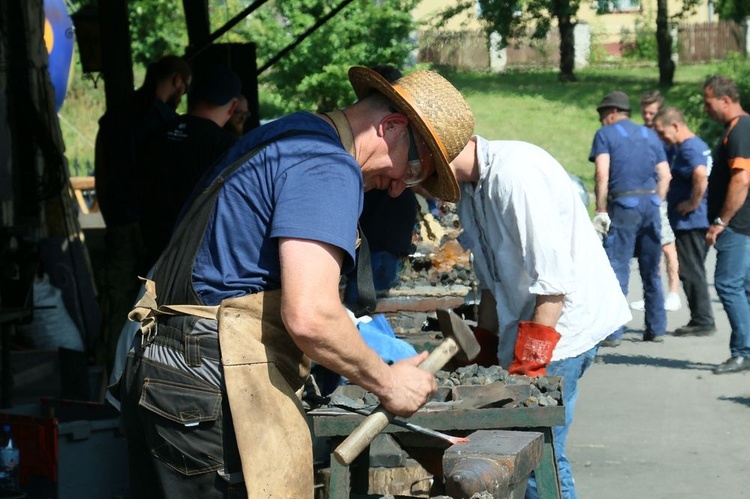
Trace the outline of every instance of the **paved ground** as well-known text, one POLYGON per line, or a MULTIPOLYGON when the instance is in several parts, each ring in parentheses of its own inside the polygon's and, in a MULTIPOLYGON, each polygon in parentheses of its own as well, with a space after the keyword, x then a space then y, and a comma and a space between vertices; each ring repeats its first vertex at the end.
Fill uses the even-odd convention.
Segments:
MULTIPOLYGON (((581 391, 568 444, 568 451, 573 467, 579 495, 582 499, 741 498, 750 496, 750 372, 716 376, 711 371, 712 367, 728 358, 729 325, 721 305, 716 297, 712 279, 715 255, 712 250, 707 263, 718 331, 714 336, 706 338, 685 338, 667 337, 662 345, 642 341, 643 313, 635 311, 621 347, 600 349, 598 359, 581 381, 581 391)), ((668 313, 668 332, 687 323, 689 315, 683 294, 683 310, 668 313)), ((632 268, 629 301, 641 299, 642 290, 635 263, 632 268)))

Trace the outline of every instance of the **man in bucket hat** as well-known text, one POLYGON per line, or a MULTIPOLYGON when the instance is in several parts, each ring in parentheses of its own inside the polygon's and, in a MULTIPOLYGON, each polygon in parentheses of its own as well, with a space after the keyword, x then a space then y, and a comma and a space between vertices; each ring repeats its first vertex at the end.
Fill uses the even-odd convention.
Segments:
POLYGON ((251 497, 313 498, 312 444, 300 401, 294 393, 302 387, 313 359, 377 395, 385 408, 398 415, 409 416, 437 390, 433 376, 417 368, 426 353, 388 366, 365 345, 339 299, 339 276, 353 267, 358 220, 364 189, 381 188, 396 196, 406 188, 420 183, 437 196, 456 200, 459 192, 447 165, 467 143, 473 128, 473 115, 459 92, 441 76, 431 71, 416 71, 391 84, 374 71, 356 66, 348 74, 359 101, 343 110, 324 114, 294 113, 256 129, 242 137, 205 177, 191 196, 169 244, 156 265, 153 281, 146 281, 146 294, 130 315, 142 323, 119 385, 123 419, 129 450, 134 497, 223 497, 230 492, 251 497))
MULTIPOLYGON (((667 324, 660 273, 661 245, 661 223, 660 206, 666 195, 671 177, 663 145, 654 131, 645 126, 635 124, 630 119, 630 106, 627 93, 616 91, 606 95, 597 107, 601 126, 594 138, 589 158, 595 165, 596 172, 595 179, 596 212, 593 223, 596 229, 602 236, 604 247, 624 295, 627 295, 630 272, 630 259, 637 256, 644 290, 645 314, 645 331, 642 341, 663 342, 667 324)), ((624 325, 602 342, 601 346, 618 347, 625 329, 624 325)))
MULTIPOLYGON (((475 269, 482 291, 477 324, 485 332, 499 336, 498 360, 511 374, 533 376, 562 376, 562 390, 566 424, 554 427, 554 445, 563 499, 577 498, 570 464, 566 456, 565 447, 578 393, 578 381, 593 361, 599 342, 632 318, 627 303, 575 186, 561 165, 548 153, 535 145, 518 141, 490 141, 476 135, 450 165, 463 193, 457 207, 464 231, 459 241, 473 252, 475 269)), ((531 479, 527 489, 526 498, 537 498, 537 482, 531 479)), ((545 497, 556 496, 555 492, 542 490, 547 483, 539 483, 539 495, 545 497)))

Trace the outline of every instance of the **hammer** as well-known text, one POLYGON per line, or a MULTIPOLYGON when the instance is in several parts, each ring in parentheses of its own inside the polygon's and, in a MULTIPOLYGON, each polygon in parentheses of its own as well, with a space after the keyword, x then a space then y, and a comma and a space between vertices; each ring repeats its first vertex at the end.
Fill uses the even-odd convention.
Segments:
MULTIPOLYGON (((443 367, 452 357, 459 356, 466 361, 470 361, 478 355, 480 347, 473 333, 466 323, 453 312, 446 309, 440 309, 436 311, 440 329, 445 338, 418 367, 433 374, 443 367)), ((395 416, 379 405, 335 450, 334 454, 338 462, 346 466, 350 465, 363 450, 371 443, 374 438, 388 426, 395 416)))

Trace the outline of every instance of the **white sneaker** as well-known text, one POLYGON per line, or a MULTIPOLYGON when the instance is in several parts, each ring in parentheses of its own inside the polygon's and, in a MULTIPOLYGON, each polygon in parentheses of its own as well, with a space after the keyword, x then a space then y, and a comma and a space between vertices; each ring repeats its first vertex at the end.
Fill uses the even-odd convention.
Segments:
POLYGON ((670 292, 665 298, 665 302, 664 308, 668 311, 676 311, 681 310, 682 306, 680 298, 678 294, 670 292))
POLYGON ((645 309, 645 304, 644 300, 638 300, 640 301, 635 301, 630 303, 630 308, 634 310, 640 311, 644 311, 645 309))

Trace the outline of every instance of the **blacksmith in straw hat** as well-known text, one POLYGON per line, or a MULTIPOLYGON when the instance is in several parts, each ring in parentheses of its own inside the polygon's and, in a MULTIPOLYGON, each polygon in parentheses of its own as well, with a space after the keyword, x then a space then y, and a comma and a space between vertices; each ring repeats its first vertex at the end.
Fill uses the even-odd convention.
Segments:
POLYGON ((312 359, 377 395, 386 409, 399 416, 410 416, 437 390, 434 377, 417 367, 426 353, 389 365, 365 344, 339 299, 339 276, 352 268, 355 258, 357 224, 365 188, 387 189, 394 196, 419 182, 440 198, 458 199, 458 189, 447 165, 470 139, 474 116, 458 91, 442 77, 431 71, 417 71, 389 84, 372 70, 353 67, 349 77, 360 100, 345 109, 322 114, 299 112, 281 118, 245 134, 201 181, 188 202, 140 302, 129 316, 142 323, 119 387, 133 478, 131 485, 133 496, 190 497, 199 489, 202 497, 221 497, 230 488, 253 497, 313 497, 312 446, 302 407, 295 393, 303 387, 312 359), (166 421, 174 427, 174 435, 164 435, 166 421))
POLYGON ((453 202, 458 201, 460 194, 457 183, 448 165, 465 146, 473 130, 474 124, 473 115, 466 102, 461 95, 450 83, 437 73, 430 71, 417 71, 398 80, 392 85, 375 71, 361 67, 354 67, 349 70, 349 78, 358 97, 363 98, 375 92, 379 92, 388 98, 408 117, 411 128, 422 140, 427 150, 420 145, 422 163, 428 167, 431 159, 432 167, 420 185, 437 198, 453 202))

